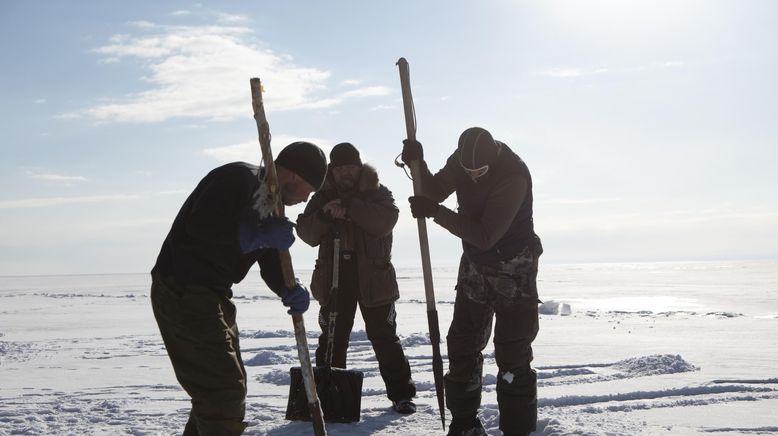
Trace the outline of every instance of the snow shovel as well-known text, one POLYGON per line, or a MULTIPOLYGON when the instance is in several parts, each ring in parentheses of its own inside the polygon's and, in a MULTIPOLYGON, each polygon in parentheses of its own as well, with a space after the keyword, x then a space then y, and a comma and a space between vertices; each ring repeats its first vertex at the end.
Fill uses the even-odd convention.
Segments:
MULTIPOLYGON (((314 378, 325 421, 330 422, 347 423, 359 421, 361 413, 361 395, 363 379, 363 372, 332 367, 332 359, 337 312, 340 244, 340 239, 336 224, 333 224, 333 244, 334 248, 332 284, 328 301, 329 312, 328 325, 328 339, 324 367, 314 367, 314 378)), ((300 367, 293 367, 290 371, 291 384, 286 414, 286 420, 310 420, 310 414, 307 406, 301 371, 300 367)))

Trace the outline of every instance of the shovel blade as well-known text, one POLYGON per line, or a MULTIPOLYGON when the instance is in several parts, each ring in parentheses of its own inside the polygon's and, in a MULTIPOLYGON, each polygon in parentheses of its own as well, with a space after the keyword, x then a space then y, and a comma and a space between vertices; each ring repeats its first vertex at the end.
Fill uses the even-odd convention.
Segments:
MULTIPOLYGON (((333 368, 314 367, 314 375, 317 391, 325 421, 330 422, 344 423, 357 422, 361 417, 361 398, 363 378, 363 373, 359 371, 333 368)), ((286 413, 286 420, 298 420, 311 421, 309 410, 300 367, 291 367, 290 372, 290 389, 286 413)))

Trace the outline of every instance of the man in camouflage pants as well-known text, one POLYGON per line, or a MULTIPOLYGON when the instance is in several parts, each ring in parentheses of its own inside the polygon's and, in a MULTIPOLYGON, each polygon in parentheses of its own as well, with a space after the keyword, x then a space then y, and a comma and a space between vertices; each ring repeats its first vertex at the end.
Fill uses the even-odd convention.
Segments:
POLYGON ((430 218, 462 240, 464 251, 460 265, 453 319, 447 335, 449 370, 445 377, 446 401, 453 418, 448 435, 474 436, 486 434, 477 414, 481 402, 483 350, 487 345, 495 318, 495 357, 498 368, 497 383, 497 397, 500 414, 500 427, 504 435, 526 435, 535 430, 537 417, 537 377, 530 365, 533 357, 531 345, 538 332, 537 285, 538 258, 542 252, 540 240, 534 232, 532 212, 532 180, 526 164, 505 144, 494 140, 489 132, 475 126, 462 132, 457 148, 440 171, 432 175, 423 159, 423 151, 420 142, 405 140, 402 158, 405 163, 420 161, 423 195, 410 197, 412 216, 430 218), (439 204, 456 191, 459 207, 457 213, 439 204))

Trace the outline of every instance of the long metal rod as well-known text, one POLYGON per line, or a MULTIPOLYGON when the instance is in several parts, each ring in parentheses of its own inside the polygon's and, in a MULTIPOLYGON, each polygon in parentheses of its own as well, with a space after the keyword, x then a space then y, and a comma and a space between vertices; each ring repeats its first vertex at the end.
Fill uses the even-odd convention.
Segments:
POLYGON ((334 349, 334 340, 336 324, 338 313, 339 277, 340 247, 340 236, 337 227, 337 220, 332 222, 334 238, 333 239, 333 261, 332 284, 327 304, 329 310, 328 327, 328 337, 326 353, 326 367, 329 368, 332 366, 332 362, 334 349))
MULTIPOLYGON (((418 218, 417 222, 422 262, 428 323, 433 351, 433 359, 432 366, 442 425, 445 430, 445 401, 442 358, 440 351, 440 334, 438 316, 436 309, 431 267, 428 237, 425 218, 418 218)), ((409 65, 405 58, 400 58, 397 63, 399 69, 406 127, 407 139, 416 141, 416 124, 415 113, 410 85, 409 65)), ((419 161, 409 162, 413 184, 414 195, 422 195, 422 179, 419 161)))
MULTIPOLYGON (((259 78, 251 78, 250 82, 254 115, 257 125, 260 143, 265 170, 265 181, 268 185, 274 202, 274 215, 283 216, 284 210, 280 195, 277 173, 270 144, 271 136, 268 123, 266 118, 262 96, 262 86, 259 78)), ((299 360, 313 427, 315 436, 326 436, 326 431, 320 404, 317 394, 314 376, 310 358, 303 315, 297 314, 292 316, 299 360)), ((280 261, 286 286, 291 289, 296 285, 295 276, 289 251, 279 251, 280 261)))

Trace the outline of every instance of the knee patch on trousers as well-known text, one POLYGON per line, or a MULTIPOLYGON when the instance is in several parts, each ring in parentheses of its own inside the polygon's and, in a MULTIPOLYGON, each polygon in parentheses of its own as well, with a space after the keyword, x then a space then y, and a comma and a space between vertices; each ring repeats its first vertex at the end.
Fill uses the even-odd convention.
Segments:
POLYGON ((502 370, 498 372, 497 383, 498 388, 500 387, 518 391, 536 390, 537 381, 537 374, 535 370, 530 368, 526 369, 521 368, 510 371, 506 371, 502 370))

